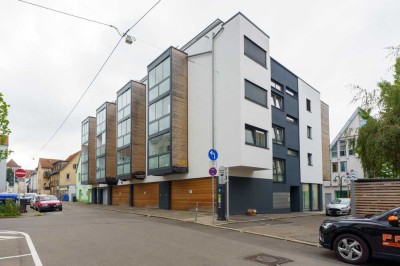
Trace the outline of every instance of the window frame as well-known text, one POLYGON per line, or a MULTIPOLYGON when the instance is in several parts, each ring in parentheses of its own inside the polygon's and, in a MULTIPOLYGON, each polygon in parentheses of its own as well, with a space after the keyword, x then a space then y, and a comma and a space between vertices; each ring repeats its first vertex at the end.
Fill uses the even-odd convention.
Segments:
POLYGON ((287 149, 287 155, 293 157, 299 157, 299 151, 297 150, 292 149, 288 148, 287 149))
POLYGON ((298 93, 289 87, 286 86, 285 90, 285 94, 286 94, 290 96, 296 98, 294 99, 298 99, 298 93))
POLYGON ((245 144, 251 146, 267 149, 269 149, 268 137, 268 131, 251 125, 245 124, 245 144), (257 132, 263 133, 264 135, 264 139, 265 145, 261 145, 257 144, 257 132), (247 142, 246 136, 246 132, 249 131, 251 132, 254 143, 247 142))
POLYGON ((285 183, 286 181, 286 160, 279 158, 274 157, 273 160, 273 183, 285 183), (277 173, 277 169, 276 164, 278 162, 282 162, 282 173, 277 173), (280 179, 279 177, 281 177, 281 181, 280 179))
POLYGON ((311 126, 307 126, 307 137, 308 139, 312 139, 312 127, 311 126))
POLYGON ((308 164, 309 166, 313 166, 312 153, 307 153, 307 158, 308 164))
POLYGON ((284 86, 280 83, 272 79, 271 80, 271 88, 272 88, 282 93, 284 92, 284 86), (282 88, 280 89, 276 88, 278 87, 282 88))
POLYGON ((268 69, 267 68, 268 62, 267 51, 265 50, 249 38, 245 35, 244 34, 243 45, 243 51, 244 55, 264 68, 268 69), (253 58, 250 54, 246 53, 246 40, 250 42, 248 43, 254 46, 259 49, 260 49, 260 51, 264 53, 265 57, 265 64, 264 66, 264 62, 258 62, 257 58, 253 58))
POLYGON ((291 124, 297 125, 298 123, 298 119, 292 116, 288 115, 286 115, 286 121, 291 124))
POLYGON ((284 110, 284 97, 281 96, 275 93, 271 92, 271 105, 276 108, 280 110, 284 110), (277 107, 276 104, 277 100, 281 100, 281 107, 277 107))
POLYGON ((245 78, 244 91, 245 99, 246 99, 252 102, 268 109, 268 90, 265 89, 250 81, 246 79, 245 78), (249 84, 254 87, 266 93, 265 98, 266 96, 265 101, 266 103, 264 104, 247 96, 249 94, 245 93, 249 90, 246 89, 249 88, 245 85, 248 84, 249 84))
POLYGON ((281 145, 285 145, 285 128, 278 126, 273 124, 272 126, 273 130, 273 136, 272 140, 273 144, 281 145), (276 139, 276 132, 277 130, 281 130, 282 132, 282 142, 278 142, 276 139))
POLYGON ((311 100, 310 99, 306 99, 306 110, 310 112, 312 112, 311 104, 311 100))

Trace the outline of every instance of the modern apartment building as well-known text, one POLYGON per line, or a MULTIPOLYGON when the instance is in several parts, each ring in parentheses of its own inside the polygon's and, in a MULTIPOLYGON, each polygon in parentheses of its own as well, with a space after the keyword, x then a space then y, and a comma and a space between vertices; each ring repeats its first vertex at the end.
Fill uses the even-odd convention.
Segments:
POLYGON ((331 143, 330 147, 331 163, 331 170, 330 179, 326 180, 324 178, 324 199, 326 203, 336 198, 343 197, 350 197, 350 182, 348 178, 350 174, 355 174, 358 180, 364 178, 363 168, 359 159, 353 148, 354 141, 357 137, 358 133, 358 129, 367 122, 361 118, 359 114, 359 108, 357 108, 331 143), (342 192, 340 192, 340 185, 342 182, 342 192))
MULTIPOLYGON (((81 124, 81 141, 82 145, 81 150, 81 161, 82 167, 81 180, 81 184, 86 185, 97 185, 96 178, 96 117, 87 117, 81 124)), ((95 193, 97 195, 97 189, 95 193)))
POLYGON ((207 155, 210 148, 215 148, 219 153, 217 166, 229 167, 230 213, 242 214, 249 208, 257 209, 260 213, 322 210, 322 126, 328 122, 322 123, 320 93, 270 56, 269 36, 242 14, 238 13, 226 22, 217 19, 180 49, 171 46, 147 66, 148 75, 139 82, 131 81, 117 92, 117 173, 118 185, 113 184, 111 192, 111 204, 182 210, 195 209, 197 205, 200 210, 212 210, 212 185, 216 194, 217 183, 213 184, 208 172, 210 161, 207 155))

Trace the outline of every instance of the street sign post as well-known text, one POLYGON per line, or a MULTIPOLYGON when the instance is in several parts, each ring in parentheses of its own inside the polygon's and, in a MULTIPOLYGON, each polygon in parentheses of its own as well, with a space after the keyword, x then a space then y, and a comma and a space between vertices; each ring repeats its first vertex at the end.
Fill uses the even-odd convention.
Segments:
POLYGON ((15 172, 15 176, 18 178, 24 178, 26 175, 26 171, 23 169, 17 169, 15 172))
POLYGON ((217 164, 216 161, 218 158, 218 152, 214 149, 213 148, 208 151, 208 158, 211 160, 210 164, 209 173, 211 175, 212 179, 212 222, 214 225, 215 215, 215 209, 214 204, 215 200, 214 195, 214 178, 217 173, 217 169, 216 168, 217 164), (215 166, 214 164, 215 162, 215 166))
POLYGON ((215 176, 217 173, 217 169, 213 167, 210 167, 209 169, 209 173, 211 176, 215 176))

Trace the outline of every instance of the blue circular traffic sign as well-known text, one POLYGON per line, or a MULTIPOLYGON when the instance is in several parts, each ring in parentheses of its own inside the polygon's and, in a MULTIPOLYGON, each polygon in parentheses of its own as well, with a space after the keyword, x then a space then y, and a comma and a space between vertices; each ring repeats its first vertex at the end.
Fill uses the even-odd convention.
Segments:
POLYGON ((208 156, 210 160, 214 161, 218 159, 218 152, 214 149, 210 149, 208 153, 208 156))
POLYGON ((213 167, 209 168, 209 173, 211 176, 215 176, 217 173, 217 169, 213 167))

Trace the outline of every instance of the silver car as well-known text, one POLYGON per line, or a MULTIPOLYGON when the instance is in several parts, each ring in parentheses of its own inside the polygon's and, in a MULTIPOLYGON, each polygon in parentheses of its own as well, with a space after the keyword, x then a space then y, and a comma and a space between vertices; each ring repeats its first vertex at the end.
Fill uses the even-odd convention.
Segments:
POLYGON ((334 200, 326 206, 326 214, 327 216, 334 215, 349 215, 351 212, 351 199, 349 198, 338 198, 334 200))

